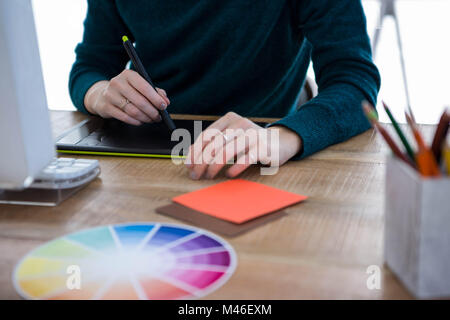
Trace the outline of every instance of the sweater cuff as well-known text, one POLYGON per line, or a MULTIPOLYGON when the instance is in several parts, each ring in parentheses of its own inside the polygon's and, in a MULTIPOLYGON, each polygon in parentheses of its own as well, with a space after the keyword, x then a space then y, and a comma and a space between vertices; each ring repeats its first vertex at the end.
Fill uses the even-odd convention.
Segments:
POLYGON ((97 82, 101 81, 110 80, 106 76, 100 73, 92 72, 86 73, 81 75, 76 79, 74 88, 72 92, 72 100, 76 108, 82 113, 90 115, 90 114, 86 108, 84 102, 85 96, 89 89, 97 82))
POLYGON ((330 108, 317 103, 311 102, 303 106, 295 114, 289 115, 282 119, 270 125, 271 126, 283 126, 297 133, 302 140, 302 151, 290 160, 297 160, 305 158, 312 154, 325 148, 329 145, 333 143, 333 137, 330 137, 330 133, 335 132, 337 126, 335 121, 332 120, 336 118, 331 114, 330 108))

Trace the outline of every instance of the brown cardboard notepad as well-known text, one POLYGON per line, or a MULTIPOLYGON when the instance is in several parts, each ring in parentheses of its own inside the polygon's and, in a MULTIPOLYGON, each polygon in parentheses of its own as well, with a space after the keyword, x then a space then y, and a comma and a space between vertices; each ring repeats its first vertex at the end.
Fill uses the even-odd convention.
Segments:
POLYGON ((277 219, 288 215, 283 211, 279 211, 256 218, 242 224, 237 224, 220 219, 189 208, 176 203, 172 203, 163 207, 157 208, 156 211, 167 216, 188 222, 194 225, 226 236, 233 237, 277 219))

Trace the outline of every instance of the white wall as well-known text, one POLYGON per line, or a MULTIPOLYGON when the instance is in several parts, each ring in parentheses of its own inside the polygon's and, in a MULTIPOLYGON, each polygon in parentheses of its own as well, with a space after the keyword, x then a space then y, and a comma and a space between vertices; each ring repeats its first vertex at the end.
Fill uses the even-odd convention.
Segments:
MULTIPOLYGON (((450 42, 447 32, 450 28, 450 20, 448 16, 450 9, 450 0, 400 0, 398 4, 398 10, 401 23, 412 105, 418 121, 425 123, 431 123, 436 122, 442 110, 444 105, 450 105, 450 42)), ((77 43, 81 40, 83 29, 82 25, 86 12, 86 0, 33 0, 48 98, 50 109, 74 110, 68 94, 68 75, 75 58, 74 49, 77 43)), ((386 21, 385 27, 383 31, 376 61, 381 70, 383 82, 380 98, 386 100, 398 118, 403 120, 403 111, 406 104, 404 94, 395 35, 392 21, 386 21)), ((368 17, 369 33, 372 34, 375 27, 379 6, 376 0, 366 0, 364 6, 368 17)), ((380 119, 388 120, 383 111, 380 119)))
MULTIPOLYGON (((450 38, 448 34, 450 27, 450 20, 447 16, 450 12, 450 0, 397 0, 397 10, 403 42, 411 102, 412 108, 418 121, 425 123, 437 123, 445 105, 450 106, 450 38)), ((382 79, 382 88, 380 94, 380 99, 384 99, 391 107, 396 118, 402 120, 404 119, 403 111, 406 104, 396 36, 393 19, 388 19, 383 26, 376 62, 381 71, 382 79)), ((378 7, 377 2, 372 0, 364 2, 369 21, 369 31, 374 30, 378 7)), ((388 122, 385 113, 381 112, 381 120, 388 122)))
POLYGON ((74 50, 77 44, 81 41, 83 32, 83 23, 86 13, 88 3, 84 0, 33 0, 33 6, 34 10, 42 63, 49 107, 50 109, 59 110, 75 110, 69 96, 68 87, 68 76, 75 58, 74 50))

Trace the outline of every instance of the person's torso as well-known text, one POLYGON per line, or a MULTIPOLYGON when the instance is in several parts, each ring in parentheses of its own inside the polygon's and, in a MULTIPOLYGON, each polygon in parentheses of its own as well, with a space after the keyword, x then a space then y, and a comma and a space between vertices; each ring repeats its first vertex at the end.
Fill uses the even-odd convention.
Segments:
POLYGON ((302 47, 303 41, 298 30, 294 5, 295 1, 287 0, 167 0, 159 1, 137 0, 116 0, 118 11, 135 40, 137 50, 156 85, 167 90, 172 103, 169 111, 173 113, 212 114, 223 114, 231 110, 246 116, 283 116, 290 110, 301 87, 309 61, 309 49, 302 47))

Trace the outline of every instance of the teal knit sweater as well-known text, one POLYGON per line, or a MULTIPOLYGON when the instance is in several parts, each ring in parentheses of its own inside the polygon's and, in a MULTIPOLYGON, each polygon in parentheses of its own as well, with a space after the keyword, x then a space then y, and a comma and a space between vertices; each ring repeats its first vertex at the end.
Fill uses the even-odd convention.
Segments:
POLYGON ((83 40, 76 48, 76 60, 71 71, 69 87, 73 102, 80 111, 85 112, 84 97, 88 89, 96 82, 113 78, 125 68, 129 60, 122 46, 122 36, 127 35, 135 43, 137 50, 156 86, 166 90, 171 101, 168 111, 172 113, 222 115, 230 111, 246 116, 283 118, 277 124, 285 126, 299 134, 303 141, 303 158, 328 146, 345 140, 366 130, 370 127, 361 109, 361 102, 365 100, 374 103, 380 86, 380 75, 372 61, 370 44, 366 30, 366 21, 360 0, 166 0, 162 1, 144 0, 88 0, 88 9, 83 40), (312 59, 319 91, 318 96, 297 110, 295 103, 304 82, 308 66, 312 59))

